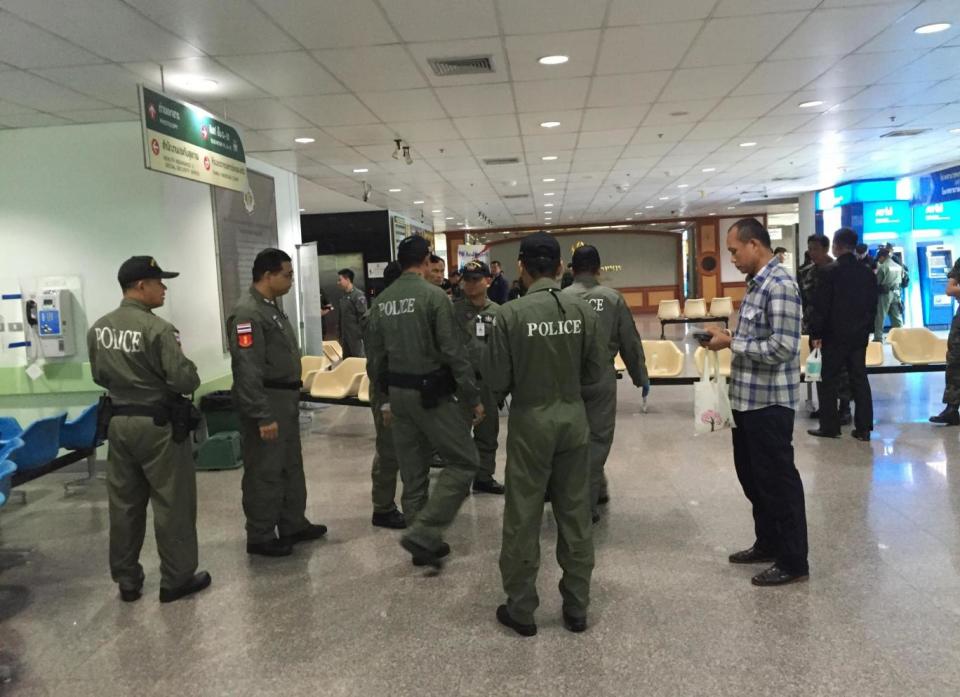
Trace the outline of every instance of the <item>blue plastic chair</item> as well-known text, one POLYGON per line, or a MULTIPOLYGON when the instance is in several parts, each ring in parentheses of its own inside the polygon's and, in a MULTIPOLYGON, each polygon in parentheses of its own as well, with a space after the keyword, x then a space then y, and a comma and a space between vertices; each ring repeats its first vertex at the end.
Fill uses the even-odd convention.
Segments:
POLYGON ((12 453, 10 457, 20 470, 34 469, 46 464, 56 458, 60 447, 60 430, 66 419, 66 413, 55 416, 39 419, 28 426, 19 437, 25 445, 12 453))
POLYGON ((60 432, 60 448, 75 450, 90 448, 96 445, 95 441, 97 421, 98 405, 94 404, 85 409, 77 418, 71 421, 66 421, 62 426, 60 432))
POLYGON ((17 467, 12 461, 0 459, 0 506, 3 506, 9 497, 13 474, 17 471, 17 467))
POLYGON ((7 460, 11 453, 19 448, 23 447, 23 441, 19 438, 13 438, 9 440, 0 440, 0 462, 7 460))
POLYGON ((0 441, 10 440, 19 436, 23 430, 18 421, 12 417, 0 417, 0 441))

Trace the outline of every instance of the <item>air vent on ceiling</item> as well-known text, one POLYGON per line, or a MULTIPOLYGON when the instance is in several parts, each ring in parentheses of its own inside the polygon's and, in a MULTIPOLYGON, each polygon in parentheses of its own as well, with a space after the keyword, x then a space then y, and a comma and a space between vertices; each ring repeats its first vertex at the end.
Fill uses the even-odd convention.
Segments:
POLYGON ((491 73, 495 72, 491 56, 479 56, 456 58, 428 58, 428 62, 435 75, 442 77, 460 75, 491 73))
POLYGON ((483 161, 485 165, 492 166, 519 164, 520 162, 519 157, 505 157, 501 158, 484 158, 483 161))
POLYGON ((505 195, 501 198, 506 199, 525 199, 529 198, 530 194, 511 194, 509 195, 505 195))
POLYGON ((930 130, 931 129, 920 128, 916 129, 904 129, 892 131, 884 134, 879 137, 884 138, 909 137, 917 136, 930 130))

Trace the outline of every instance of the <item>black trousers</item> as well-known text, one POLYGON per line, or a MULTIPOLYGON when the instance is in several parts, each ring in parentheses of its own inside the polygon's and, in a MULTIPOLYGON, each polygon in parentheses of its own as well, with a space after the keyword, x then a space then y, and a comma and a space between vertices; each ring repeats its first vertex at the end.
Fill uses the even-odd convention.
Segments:
POLYGON ((750 411, 734 411, 733 448, 737 475, 746 496, 752 504, 757 548, 775 556, 777 564, 787 572, 802 575, 808 573, 808 546, 803 485, 794 463, 794 452, 792 444, 795 410, 780 406, 772 406, 750 411))
POLYGON ((863 342, 843 343, 824 343, 822 347, 822 372, 818 392, 820 401, 819 410, 820 427, 822 431, 832 434, 840 434, 840 422, 837 407, 838 392, 842 375, 844 369, 849 379, 850 391, 855 407, 854 424, 857 431, 871 431, 873 427, 873 415, 872 394, 865 366, 867 343, 866 337, 863 342))

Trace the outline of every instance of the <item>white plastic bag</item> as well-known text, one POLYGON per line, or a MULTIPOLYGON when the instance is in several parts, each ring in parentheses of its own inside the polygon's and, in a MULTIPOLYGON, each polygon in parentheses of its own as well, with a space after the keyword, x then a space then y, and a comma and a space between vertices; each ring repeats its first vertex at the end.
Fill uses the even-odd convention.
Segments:
POLYGON ((810 354, 806 362, 804 378, 805 382, 821 382, 822 363, 821 349, 815 348, 810 354))
POLYGON ((734 427, 732 410, 730 406, 728 390, 725 377, 720 374, 719 355, 714 351, 709 351, 705 357, 703 374, 700 381, 694 384, 694 399, 695 407, 694 418, 695 434, 709 433, 734 427))

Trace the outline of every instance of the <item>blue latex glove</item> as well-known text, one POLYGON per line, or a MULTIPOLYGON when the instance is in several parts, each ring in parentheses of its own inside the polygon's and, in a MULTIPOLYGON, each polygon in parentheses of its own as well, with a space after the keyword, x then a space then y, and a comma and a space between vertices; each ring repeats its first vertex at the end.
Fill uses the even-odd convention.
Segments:
POLYGON ((646 382, 642 387, 642 397, 645 398, 649 395, 651 386, 649 382, 646 382))

